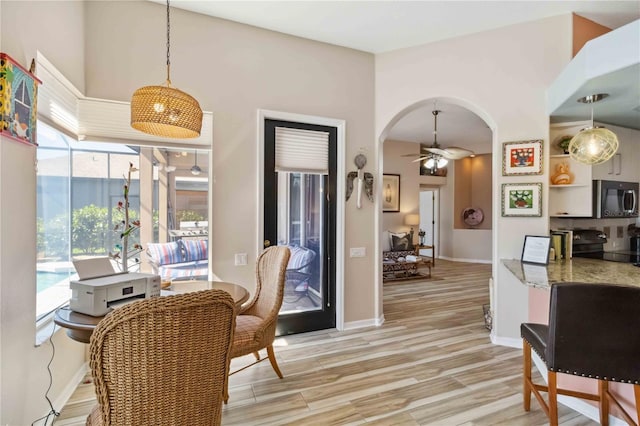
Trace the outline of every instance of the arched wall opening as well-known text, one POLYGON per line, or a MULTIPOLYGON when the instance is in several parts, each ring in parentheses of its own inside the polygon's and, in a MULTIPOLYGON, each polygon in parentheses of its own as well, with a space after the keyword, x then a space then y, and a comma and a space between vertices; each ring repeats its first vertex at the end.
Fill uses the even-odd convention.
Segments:
MULTIPOLYGON (((488 141, 484 147, 485 151, 480 152, 487 160, 488 173, 487 178, 490 183, 489 210, 493 212, 490 216, 488 229, 484 230, 484 237, 479 236, 482 232, 472 232, 464 234, 467 230, 454 229, 452 214, 447 214, 448 219, 443 217, 440 227, 448 227, 448 231, 440 232, 440 240, 448 239, 447 243, 443 243, 445 250, 437 250, 442 258, 453 260, 487 263, 492 263, 492 276, 496 275, 495 246, 497 239, 497 217, 499 210, 499 191, 497 191, 497 177, 500 172, 500 152, 497 141, 497 126, 495 120, 480 106, 461 98, 446 96, 438 96, 423 99, 407 106, 396 113, 382 129, 378 138, 378 160, 377 193, 383 195, 383 175, 388 172, 385 164, 389 165, 389 158, 385 158, 385 142, 391 142, 411 151, 411 145, 420 146, 415 139, 410 142, 399 142, 394 136, 394 127, 409 115, 419 110, 427 111, 430 117, 433 109, 445 109, 449 105, 465 110, 485 126, 488 141), (468 255, 455 255, 454 239, 476 238, 476 236, 490 242, 489 252, 484 260, 468 255)), ((412 205, 403 205, 398 213, 386 213, 382 211, 382 203, 378 202, 376 214, 376 228, 378 232, 376 258, 378 263, 377 286, 378 306, 381 318, 383 314, 382 298, 383 294, 383 279, 382 252, 388 246, 383 238, 390 222, 397 228, 401 225, 402 217, 409 213, 417 213, 412 205), (394 214, 398 217, 394 220, 387 219, 394 214)), ((441 212, 453 213, 454 197, 451 183, 449 190, 444 191, 440 204, 441 212)), ((490 300, 492 311, 494 310, 494 290, 488 281, 490 289, 490 300)), ((428 133, 419 141, 428 143, 432 140, 432 136, 428 133)), ((438 121, 438 140, 441 144, 442 124, 438 121)), ((412 158, 405 158, 408 167, 416 167, 411 171, 418 170, 418 165, 410 166, 412 158)), ((420 187, 425 187, 425 182, 418 177, 418 200, 420 187)), ((449 179, 453 183, 453 169, 451 169, 449 179)), ((454 145, 467 149, 465 143, 454 145)), ((454 162, 459 164, 466 160, 454 162)), ((418 152, 420 148, 413 148, 418 152)))

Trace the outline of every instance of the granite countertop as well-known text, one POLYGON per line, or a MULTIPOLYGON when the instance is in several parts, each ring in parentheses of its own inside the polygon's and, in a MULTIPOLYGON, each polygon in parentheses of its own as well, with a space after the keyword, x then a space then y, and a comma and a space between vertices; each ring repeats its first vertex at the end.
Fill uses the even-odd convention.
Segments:
POLYGON ((516 259, 501 259, 502 264, 525 285, 533 287, 549 288, 553 283, 564 282, 603 283, 622 285, 640 286, 640 268, 630 263, 613 262, 596 259, 582 258, 572 258, 574 259, 551 262, 547 265, 526 264, 516 259))

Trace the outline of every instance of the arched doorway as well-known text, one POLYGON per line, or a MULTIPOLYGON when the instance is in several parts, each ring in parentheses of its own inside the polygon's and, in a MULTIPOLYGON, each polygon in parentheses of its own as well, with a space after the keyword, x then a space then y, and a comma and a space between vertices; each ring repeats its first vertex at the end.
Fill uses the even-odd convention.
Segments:
MULTIPOLYGON (((436 188, 439 195, 439 221, 434 226, 433 235, 427 235, 426 240, 436 246, 433 250, 441 258, 449 260, 491 264, 493 259, 495 236, 495 216, 498 194, 494 194, 495 182, 494 163, 499 156, 492 153, 496 135, 494 122, 483 109, 462 99, 445 97, 425 99, 408 106, 396 114, 383 129, 378 140, 380 144, 380 182, 385 174, 395 174, 400 176, 400 207, 397 212, 380 212, 378 224, 380 253, 378 257, 382 260, 384 251, 388 246, 385 234, 389 231, 408 231, 410 226, 405 224, 407 214, 421 214, 420 192, 426 188, 436 188), (446 169, 437 173, 419 173, 424 163, 425 147, 432 147, 436 137, 438 146, 444 149, 451 147, 461 148, 473 155, 450 159, 446 169), (483 214, 474 213, 471 219, 462 215, 472 210, 483 214), (436 123, 434 119, 434 111, 439 111, 436 123), (418 158, 423 158, 423 162, 414 162, 418 158), (478 222, 479 215, 483 219, 478 222)), ((429 233, 431 224, 420 221, 419 227, 429 233)), ((381 297, 384 279, 381 275, 379 290, 381 297)), ((493 307, 493 289, 489 296, 493 307)), ((420 251, 420 255, 429 255, 424 251, 420 251)), ((419 242, 416 234, 414 241, 419 242)))

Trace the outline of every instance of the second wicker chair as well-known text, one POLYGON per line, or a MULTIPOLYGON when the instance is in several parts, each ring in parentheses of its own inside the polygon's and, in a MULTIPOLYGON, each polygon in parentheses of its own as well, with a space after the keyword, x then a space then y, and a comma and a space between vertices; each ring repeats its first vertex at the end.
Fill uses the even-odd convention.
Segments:
MULTIPOLYGON (((263 251, 257 259, 256 270, 256 284, 255 295, 251 301, 236 318, 236 325, 230 357, 234 358, 254 353, 256 361, 231 373, 234 374, 268 358, 273 369, 279 378, 283 377, 276 360, 273 348, 273 343, 275 336, 278 315, 283 299, 286 269, 290 258, 290 250, 285 246, 272 246, 263 251), (267 358, 260 358, 258 351, 265 348, 267 352, 267 358)), ((228 390, 225 395, 225 403, 228 399, 228 390)))

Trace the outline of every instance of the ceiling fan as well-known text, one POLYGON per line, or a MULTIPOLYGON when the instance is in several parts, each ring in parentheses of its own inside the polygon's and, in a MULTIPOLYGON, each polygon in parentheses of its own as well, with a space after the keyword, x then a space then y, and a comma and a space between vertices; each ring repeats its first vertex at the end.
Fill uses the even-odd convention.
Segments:
MULTIPOLYGON (((425 167, 430 169, 441 168, 445 166, 449 160, 458 160, 473 154, 473 151, 458 147, 449 147, 445 148, 441 147, 437 141, 437 120, 438 114, 442 111, 435 109, 432 113, 434 117, 434 140, 431 146, 423 147, 420 149, 426 152, 420 154, 419 158, 412 161, 415 162, 425 161, 425 167)), ((416 154, 411 154, 407 156, 413 156, 416 154)))

